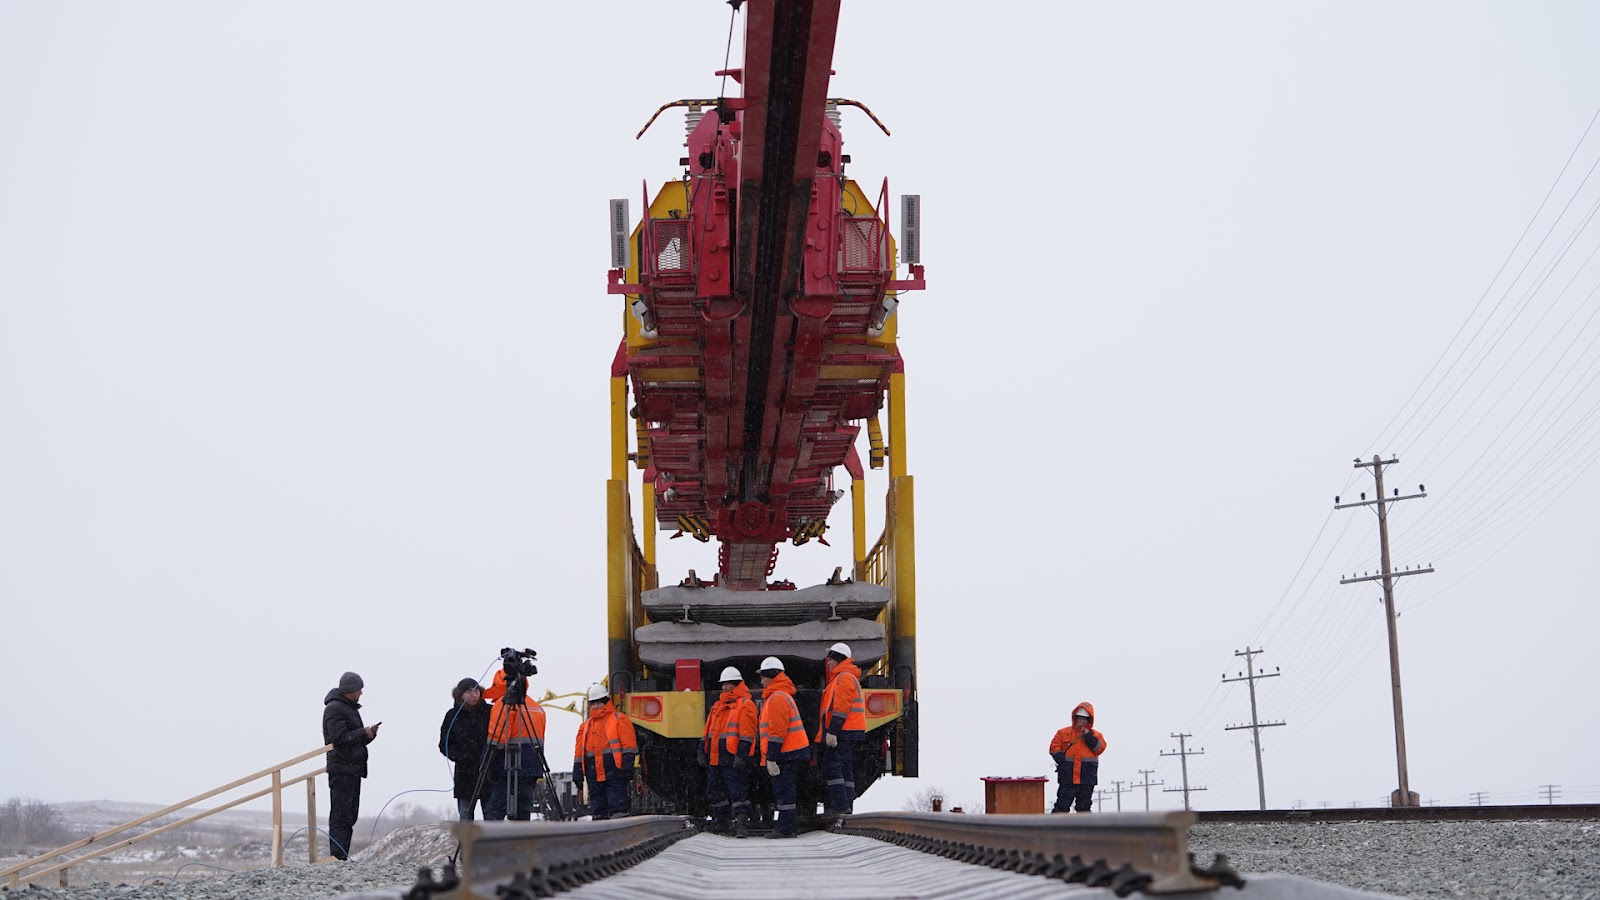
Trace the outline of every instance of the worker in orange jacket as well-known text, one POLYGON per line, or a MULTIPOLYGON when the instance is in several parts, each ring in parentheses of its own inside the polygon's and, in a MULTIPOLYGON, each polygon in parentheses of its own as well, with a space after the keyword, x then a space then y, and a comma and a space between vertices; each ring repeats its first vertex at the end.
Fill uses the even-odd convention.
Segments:
POLYGON ((767 838, 792 838, 797 836, 797 789, 799 768, 810 760, 809 741, 794 698, 796 688, 785 672, 783 663, 774 656, 763 659, 759 672, 763 688, 759 730, 761 760, 771 778, 771 786, 776 812, 774 827, 767 838))
POLYGON ((758 733, 757 708, 738 668, 728 665, 721 674, 722 693, 709 712, 698 755, 699 764, 707 768, 706 795, 712 817, 711 832, 721 834, 731 833, 738 838, 747 837, 751 805, 748 792, 748 775, 758 733))
POLYGON ((822 745, 821 763, 826 784, 825 815, 844 815, 852 813, 856 793, 853 775, 853 756, 855 747, 864 741, 866 725, 864 699, 860 682, 861 669, 852 662, 850 646, 841 642, 831 646, 824 660, 826 685, 822 694, 816 742, 822 745))
POLYGON ((1094 789, 1098 781, 1098 759, 1107 747, 1104 736, 1093 728, 1094 712, 1092 704, 1084 701, 1075 707, 1072 716, 1072 724, 1059 730, 1050 743, 1049 751, 1056 764, 1058 777, 1058 795, 1051 812, 1064 813, 1072 811, 1075 800, 1077 812, 1084 813, 1091 812, 1094 789))
POLYGON ((481 776, 486 782, 483 795, 485 820, 528 820, 533 809, 536 785, 546 768, 542 761, 546 714, 535 700, 525 696, 518 707, 503 702, 509 687, 506 673, 503 669, 495 672, 491 686, 482 691, 484 700, 496 701, 490 710, 487 751, 481 776))
POLYGON ((634 727, 627 717, 614 709, 608 689, 603 684, 594 684, 587 691, 588 714, 578 731, 575 743, 573 773, 574 784, 586 784, 592 818, 597 821, 627 815, 629 808, 627 788, 633 776, 638 744, 634 727))

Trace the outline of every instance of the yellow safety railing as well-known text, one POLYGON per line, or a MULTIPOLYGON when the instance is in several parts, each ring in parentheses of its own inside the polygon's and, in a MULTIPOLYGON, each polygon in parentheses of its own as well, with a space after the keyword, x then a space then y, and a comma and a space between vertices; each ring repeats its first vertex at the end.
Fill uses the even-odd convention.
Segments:
POLYGON ((7 868, 0 870, 0 876, 11 890, 51 874, 57 874, 60 887, 68 886, 68 869, 93 859, 268 795, 272 797, 272 858, 274 866, 282 866, 283 835, 282 790, 302 782, 306 783, 309 861, 316 864, 315 827, 317 823, 315 777, 325 772, 325 766, 284 780, 284 770, 330 751, 333 745, 326 745, 237 780, 7 868), (94 845, 137 826, 144 825, 218 795, 262 779, 269 779, 269 786, 221 805, 102 846, 33 872, 25 871, 36 866, 44 866, 77 850, 94 845))

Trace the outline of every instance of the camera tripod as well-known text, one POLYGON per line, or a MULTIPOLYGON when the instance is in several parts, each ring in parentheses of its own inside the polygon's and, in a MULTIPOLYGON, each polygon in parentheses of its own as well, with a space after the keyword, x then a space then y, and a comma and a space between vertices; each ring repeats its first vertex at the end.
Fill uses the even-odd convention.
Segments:
POLYGON ((523 675, 508 676, 506 692, 500 703, 506 710, 499 718, 499 725, 488 737, 480 758, 478 779, 473 790, 473 797, 479 796, 488 774, 488 758, 492 747, 503 747, 503 764, 506 795, 505 802, 506 818, 516 819, 520 783, 523 773, 523 754, 528 753, 536 767, 533 777, 543 783, 547 806, 556 819, 565 819, 566 815, 545 756, 542 741, 537 735, 526 703, 527 677, 523 675), (509 737, 514 730, 520 737, 509 737), (512 721, 521 727, 512 729, 512 721))

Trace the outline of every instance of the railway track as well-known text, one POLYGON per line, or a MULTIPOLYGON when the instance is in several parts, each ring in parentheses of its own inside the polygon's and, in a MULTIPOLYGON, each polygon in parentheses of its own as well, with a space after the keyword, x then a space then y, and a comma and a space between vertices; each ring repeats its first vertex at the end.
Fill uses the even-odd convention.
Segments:
POLYGON ((1243 881, 1223 861, 1204 869, 1192 865, 1185 834, 1196 818, 1191 812, 1092 816, 968 816, 914 813, 874 813, 847 817, 830 831, 813 831, 794 841, 740 840, 699 834, 698 826, 682 817, 652 816, 601 822, 457 823, 451 827, 461 846, 457 867, 442 874, 424 869, 416 884, 403 892, 359 895, 368 898, 403 896, 407 900, 521 900, 572 891, 572 898, 659 896, 704 897, 709 887, 725 882, 745 896, 1056 896, 1068 885, 1105 888, 1116 895, 1185 893, 1243 886, 1243 881), (672 855, 636 869, 630 868, 663 853, 672 855), (805 884, 788 880, 804 873, 805 884), (767 885, 751 895, 751 885, 767 885))
POLYGON ((1058 816, 1038 815, 972 816, 920 813, 869 813, 848 817, 792 841, 740 840, 701 833, 697 823, 679 816, 643 816, 603 822, 460 822, 450 826, 460 845, 457 866, 445 871, 423 870, 415 886, 383 892, 351 895, 345 900, 520 900, 561 895, 581 900, 651 896, 696 898, 735 897, 1052 897, 1075 894, 1190 894, 1252 898, 1373 897, 1312 880, 1283 884, 1284 876, 1251 876, 1249 886, 1220 856, 1216 865, 1197 868, 1189 850, 1189 828, 1196 824, 1289 824, 1353 822, 1475 822, 1534 820, 1600 820, 1600 805, 1178 812, 1058 816))

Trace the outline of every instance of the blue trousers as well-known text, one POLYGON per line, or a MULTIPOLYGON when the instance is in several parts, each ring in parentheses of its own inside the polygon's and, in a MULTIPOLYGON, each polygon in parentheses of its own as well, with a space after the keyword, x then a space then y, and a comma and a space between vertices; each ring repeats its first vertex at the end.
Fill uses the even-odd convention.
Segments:
MULTIPOLYGON (((535 775, 524 773, 518 774, 515 789, 515 812, 508 811, 507 773, 503 768, 493 771, 484 788, 483 797, 484 820, 494 821, 509 818, 515 821, 528 821, 534 806, 535 791, 539 778, 535 775)), ((468 804, 464 818, 470 818, 471 808, 468 804)))
POLYGON ((1066 775, 1058 775, 1058 794, 1051 812, 1071 812, 1075 801, 1077 811, 1081 813, 1090 813, 1096 784, 1075 784, 1070 781, 1071 771, 1069 767, 1066 775))
POLYGON ((748 792, 748 768, 734 765, 727 757, 723 757, 721 764, 707 768, 706 795, 711 816, 720 818, 728 815, 749 814, 751 807, 748 792))
POLYGON ((779 774, 771 778, 771 787, 774 799, 776 814, 774 828, 776 832, 790 835, 797 833, 797 797, 798 775, 803 760, 809 757, 808 751, 804 750, 782 755, 776 760, 779 764, 779 774))
POLYGON ((592 818, 598 820, 627 816, 630 808, 628 794, 629 780, 618 770, 608 766, 607 779, 602 782, 592 770, 585 768, 585 775, 592 818))
POLYGON ((821 762, 826 786, 825 805, 828 812, 847 813, 851 811, 856 794, 853 770, 853 748, 860 739, 852 740, 847 736, 841 735, 837 745, 832 748, 823 745, 821 762))

